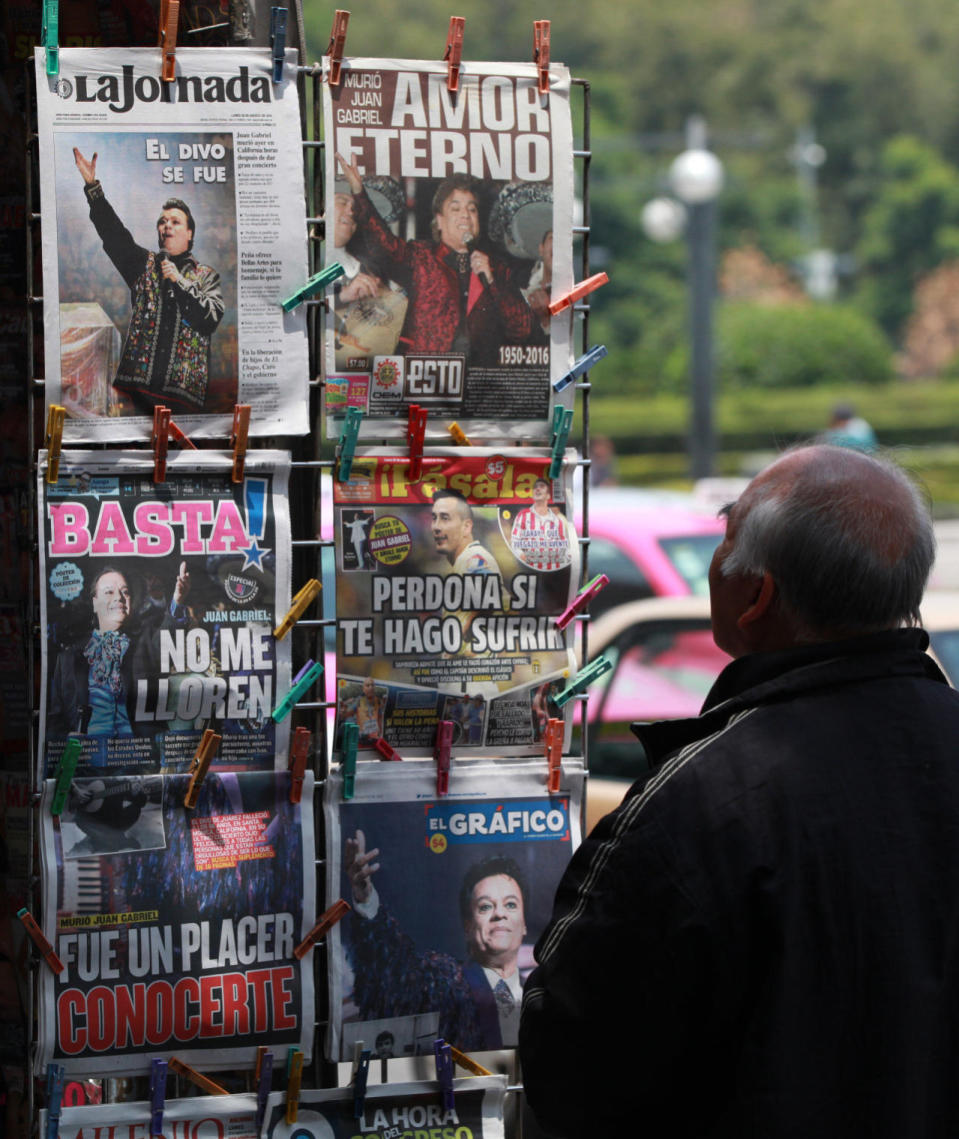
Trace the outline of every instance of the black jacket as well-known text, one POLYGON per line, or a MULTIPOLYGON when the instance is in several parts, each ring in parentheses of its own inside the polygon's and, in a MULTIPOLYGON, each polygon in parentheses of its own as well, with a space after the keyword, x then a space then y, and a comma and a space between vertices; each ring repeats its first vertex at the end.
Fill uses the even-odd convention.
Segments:
POLYGON ((576 853, 559 889, 553 919, 537 945, 538 968, 527 983, 520 1046, 529 1103, 549 1132, 567 1137, 609 1134, 750 1139, 926 1139, 959 1135, 959 697, 923 650, 928 640, 920 630, 903 630, 857 640, 742 658, 723 670, 699 719, 637 728, 655 768, 595 830, 576 853))

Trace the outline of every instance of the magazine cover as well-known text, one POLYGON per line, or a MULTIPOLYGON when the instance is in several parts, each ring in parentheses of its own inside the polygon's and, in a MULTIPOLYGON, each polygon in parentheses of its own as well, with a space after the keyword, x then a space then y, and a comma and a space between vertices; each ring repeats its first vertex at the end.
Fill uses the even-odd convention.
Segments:
POLYGON ((47 401, 66 408, 65 441, 136 441, 149 435, 155 405, 169 406, 178 425, 193 437, 229 435, 236 403, 251 404, 251 433, 261 435, 305 433, 308 429, 308 360, 304 308, 284 313, 280 304, 308 279, 304 184, 294 50, 288 50, 282 83, 274 84, 269 50, 178 48, 175 80, 162 83, 160 49, 60 49, 58 76, 46 76, 44 49, 36 51, 41 194, 47 401))
POLYGON ((371 450, 355 456, 349 482, 332 481, 337 562, 337 749, 345 722, 357 723, 360 750, 369 750, 379 736, 404 755, 432 754, 438 721, 454 723, 453 748, 521 755, 540 750, 543 730, 549 717, 564 717, 551 698, 573 669, 569 632, 557 630, 554 619, 566 609, 579 583, 579 547, 569 514, 574 452, 570 452, 559 478, 549 479, 550 458, 546 452, 470 448, 436 448, 424 459, 420 481, 409 482, 409 457, 396 450, 371 450))
POLYGON ((323 86, 327 206, 326 262, 342 264, 345 274, 335 286, 326 339, 326 403, 328 436, 338 435, 348 406, 364 411, 361 438, 401 436, 409 403, 429 408, 428 439, 447 439, 447 423, 454 418, 476 442, 492 437, 549 439, 553 381, 569 370, 571 346, 571 312, 550 318, 548 303, 572 287, 573 162, 568 69, 552 65, 550 94, 539 95, 534 64, 462 63, 458 93, 448 92, 446 63, 352 58, 343 62, 341 83, 323 86))
POLYGON ((271 713, 290 682, 290 640, 275 641, 272 631, 290 607, 289 452, 253 451, 247 456, 244 481, 233 484, 231 455, 213 451, 179 451, 169 456, 165 482, 154 483, 152 453, 144 451, 63 452, 56 484, 46 483, 46 453, 42 451, 38 477, 42 669, 38 761, 41 775, 52 775, 69 735, 83 737, 78 773, 124 774, 187 771, 206 727, 223 735, 213 766, 228 770, 286 768, 290 721, 275 724, 271 713))
MULTIPOLYGON (((285 1099, 281 1093, 273 1093, 268 1100, 265 1139, 435 1139, 504 1139, 503 1108, 506 1085, 506 1076, 487 1076, 453 1080, 454 1106, 448 1109, 443 1106, 438 1083, 427 1081, 367 1085, 363 1114, 357 1119, 354 1114, 354 1094, 352 1088, 301 1091, 295 1125, 285 1123, 285 1099)), ((61 1139, 80 1139, 71 1135, 61 1139)))
MULTIPOLYGON (((164 1105, 161 1139, 259 1139, 256 1124, 257 1101, 255 1095, 235 1094, 212 1096, 199 1096, 183 1099, 167 1099, 164 1105)), ((145 1139, 152 1134, 151 1105, 148 1101, 65 1107, 61 1110, 57 1130, 58 1139, 89 1139, 93 1135, 99 1139, 145 1139)), ((46 1136, 47 1110, 40 1110, 40 1132, 46 1136)))
POLYGON ((327 897, 347 899, 353 910, 332 930, 329 960, 330 1014, 328 1059, 351 1060, 357 1039, 373 1049, 387 1046, 393 1056, 429 1053, 438 1036, 465 1052, 516 1046, 523 984, 533 965, 533 945, 548 921, 558 881, 580 839, 580 815, 584 778, 581 760, 564 760, 559 794, 547 794, 547 764, 544 760, 477 760, 451 765, 449 795, 438 798, 436 765, 426 760, 362 766, 356 774, 354 798, 344 800, 342 776, 335 771, 326 782, 327 897))
POLYGON ((288 772, 208 773, 194 810, 183 806, 191 778, 185 775, 81 778, 74 780, 61 815, 51 816, 55 781, 46 781, 40 810, 44 898, 42 927, 64 967, 59 975, 45 965, 40 971, 39 1071, 52 1061, 65 1064, 70 1075, 148 1075, 151 1057, 173 1054, 200 1070, 253 1067, 257 1045, 300 1048, 308 1060, 314 1031, 313 962, 308 954, 301 963, 292 952, 315 923, 314 845, 311 773, 306 774, 300 803, 290 804, 288 772))

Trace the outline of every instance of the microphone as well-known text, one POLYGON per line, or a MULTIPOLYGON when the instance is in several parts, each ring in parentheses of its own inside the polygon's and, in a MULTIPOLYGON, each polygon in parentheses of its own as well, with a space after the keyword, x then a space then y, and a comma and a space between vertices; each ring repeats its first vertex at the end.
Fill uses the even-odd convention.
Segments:
MULTIPOLYGON (((463 234, 462 240, 470 253, 474 250, 481 251, 477 243, 477 236, 471 229, 463 234)), ((492 282, 491 282, 488 272, 477 273, 477 275, 484 289, 488 289, 492 282)))
POLYGON ((165 278, 162 273, 162 265, 168 258, 166 251, 160 250, 156 256, 157 265, 160 278, 160 282, 165 288, 167 296, 170 300, 175 299, 175 292, 173 283, 165 278))

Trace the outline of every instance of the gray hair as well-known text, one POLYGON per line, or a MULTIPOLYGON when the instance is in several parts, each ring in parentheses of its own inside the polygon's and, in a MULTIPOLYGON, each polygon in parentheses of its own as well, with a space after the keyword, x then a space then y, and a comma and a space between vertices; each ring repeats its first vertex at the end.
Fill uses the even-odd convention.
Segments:
POLYGON ((889 460, 842 447, 818 446, 816 458, 793 468, 795 477, 763 481, 744 492, 745 516, 738 518, 734 547, 722 565, 722 573, 770 574, 777 585, 779 601, 799 626, 802 639, 816 640, 832 634, 865 634, 919 622, 919 607, 935 555, 935 541, 930 514, 922 493, 902 469, 889 460))

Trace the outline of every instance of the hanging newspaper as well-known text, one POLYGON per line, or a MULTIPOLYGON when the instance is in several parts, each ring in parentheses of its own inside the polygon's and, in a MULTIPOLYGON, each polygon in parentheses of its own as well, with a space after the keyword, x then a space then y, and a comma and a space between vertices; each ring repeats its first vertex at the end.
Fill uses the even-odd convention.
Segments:
POLYGON ((572 287, 573 172, 568 70, 558 63, 550 68, 550 94, 540 96, 533 64, 462 63, 458 94, 448 92, 446 63, 355 58, 344 61, 340 84, 324 84, 324 128, 327 150, 327 264, 339 263, 346 271, 335 286, 326 339, 326 403, 328 436, 338 435, 347 407, 363 410, 362 438, 402 435, 408 403, 430 408, 429 439, 447 439, 447 418, 454 418, 474 438, 549 439, 552 385, 571 365, 571 309, 551 318, 547 305, 572 287))
POLYGON ((44 882, 43 928, 64 970, 42 967, 38 1071, 51 1062, 65 1063, 71 1075, 141 1075, 149 1072, 151 1057, 175 1054, 196 1068, 253 1068, 257 1045, 300 1048, 308 1060, 314 1031, 313 965, 309 955, 301 962, 293 952, 314 925, 313 775, 306 773, 301 802, 291 803, 289 773, 207 773, 194 810, 183 805, 191 781, 189 775, 81 778, 74 780, 60 816, 51 816, 56 781, 45 781, 40 817, 44 882))
POLYGON ((281 83, 274 84, 269 50, 225 48, 177 50, 175 79, 162 81, 160 49, 60 49, 58 76, 46 76, 44 49, 36 51, 45 309, 46 387, 48 402, 66 408, 65 439, 72 441, 140 440, 149 435, 155 405, 168 406, 181 429, 194 436, 228 436, 236 403, 251 405, 251 433, 262 435, 303 433, 308 430, 308 355, 303 307, 284 313, 280 304, 308 279, 306 221, 295 52, 288 50, 281 83))
POLYGON ((429 760, 361 766, 355 778, 354 798, 344 800, 342 775, 335 771, 326 783, 327 897, 349 900, 353 911, 332 930, 329 958, 330 1018, 327 1054, 331 1060, 350 1060, 355 1041, 396 1056, 429 1053, 437 1036, 468 1052, 516 1045, 523 983, 534 964, 532 947, 548 921, 557 884, 579 840, 583 777, 582 760, 563 760, 560 793, 547 794, 547 762, 543 760, 481 760, 452 764, 448 797, 437 796, 437 766, 429 760))
MULTIPOLYGON (((505 1075, 453 1080, 453 1107, 443 1107, 439 1084, 433 1081, 381 1084, 368 1084, 359 1116, 354 1112, 355 1094, 353 1088, 301 1090, 295 1124, 286 1123, 285 1095, 277 1092, 269 1096, 264 1139, 437 1139, 504 1139, 503 1111, 506 1083, 505 1075)), ((76 1136, 64 1136, 60 1139, 81 1139, 76 1136)), ((114 1139, 129 1139, 125 1135, 114 1139)))
POLYGON ((41 775, 51 775, 70 735, 83 738, 78 773, 128 774, 187 770, 206 727, 223 735, 213 766, 226 770, 286 768, 290 722, 271 719, 278 695, 289 690, 290 641, 275 641, 272 631, 290 607, 290 536, 287 493, 290 453, 256 450, 247 457, 243 482, 233 484, 231 455, 212 451, 179 451, 169 457, 165 482, 154 483, 150 451, 63 452, 56 484, 47 484, 44 451, 38 477, 41 622, 44 684, 41 689, 38 763, 41 775))
POLYGON ((551 699, 574 667, 567 632, 556 629, 555 618, 566 609, 579 583, 579 548, 569 515, 572 451, 559 478, 550 479, 548 452, 493 451, 474 447, 437 449, 423 460, 421 480, 409 481, 409 457, 395 450, 372 449, 354 457, 349 482, 333 481, 335 539, 337 547, 337 748, 346 722, 358 724, 360 749, 371 749, 379 736, 404 755, 432 754, 438 721, 453 722, 453 747, 506 754, 526 754, 542 750, 542 732, 549 718, 563 716, 551 699))
MULTIPOLYGON (((158 1133, 161 1139, 258 1139, 259 1130, 256 1126, 257 1100, 254 1094, 233 1094, 165 1100, 163 1111, 162 1129, 158 1133)), ((147 1139, 153 1134, 151 1102, 146 1101, 66 1107, 61 1110, 57 1128, 58 1139, 147 1139)), ((40 1110, 40 1134, 46 1136, 47 1110, 40 1110)))

